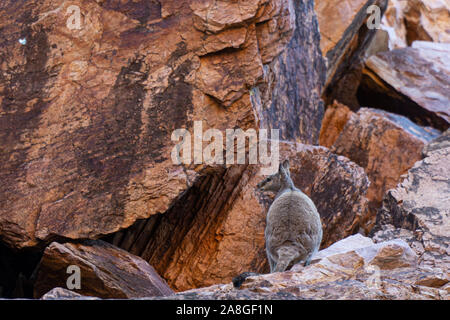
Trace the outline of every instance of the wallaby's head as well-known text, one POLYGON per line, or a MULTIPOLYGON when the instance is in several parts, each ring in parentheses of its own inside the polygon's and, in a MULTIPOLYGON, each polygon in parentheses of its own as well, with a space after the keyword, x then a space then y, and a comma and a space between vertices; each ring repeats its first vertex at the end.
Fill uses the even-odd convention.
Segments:
POLYGON ((290 176, 289 165, 289 160, 285 160, 281 165, 280 163, 278 172, 268 177, 262 181, 256 187, 261 191, 278 192, 281 188, 289 187, 292 183, 290 176))

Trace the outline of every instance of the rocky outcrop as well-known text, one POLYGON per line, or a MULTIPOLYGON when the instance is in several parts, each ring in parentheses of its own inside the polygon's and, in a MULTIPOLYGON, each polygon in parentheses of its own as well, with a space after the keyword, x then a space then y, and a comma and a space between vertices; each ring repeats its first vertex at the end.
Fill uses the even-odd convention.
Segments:
POLYGON ((323 83, 323 62, 319 52, 319 38, 312 0, 255 0, 242 2, 191 1, 123 1, 119 2, 89 1, 9 1, 3 2, 0 11, 2 38, 0 42, 0 136, 2 143, 0 154, 0 238, 10 246, 18 248, 44 246, 54 240, 97 238, 131 226, 135 221, 168 211, 195 183, 208 175, 204 165, 174 165, 170 155, 174 144, 170 137, 175 129, 185 128, 192 132, 193 120, 203 120, 204 129, 258 128, 261 115, 252 97, 255 88, 267 82, 266 96, 271 96, 273 88, 281 88, 288 82, 293 95, 279 100, 272 98, 272 114, 299 112, 298 118, 291 117, 295 123, 270 123, 274 117, 266 116, 268 125, 279 128, 285 137, 317 143, 323 109, 319 96, 323 83), (289 55, 277 57, 287 46, 289 55))
POLYGON ((446 130, 449 126, 450 118, 448 90, 450 83, 450 70, 447 62, 450 51, 450 44, 441 44, 429 42, 414 42, 412 48, 406 48, 380 53, 369 58, 363 73, 363 77, 358 93, 358 98, 361 105, 385 109, 407 116, 419 124, 432 126, 441 130, 446 130))
MULTIPOLYGON (((75 286, 75 294, 105 298, 133 298, 153 296, 164 296, 174 293, 149 264, 142 259, 103 241, 95 240, 88 240, 76 244, 70 243, 62 244, 54 242, 47 247, 37 270, 36 281, 34 287, 34 298, 39 298, 53 288, 66 287, 68 282, 75 286), (76 276, 75 272, 79 272, 79 283, 70 280, 71 275, 76 276)), ((55 290, 51 296, 55 298, 61 294, 60 289, 57 293, 55 290)), ((50 298, 48 293, 45 298, 50 298)), ((65 290, 61 293, 65 295, 65 290)))
POLYGON ((439 135, 439 131, 429 128, 420 127, 404 117, 376 109, 362 108, 356 113, 349 111, 347 107, 337 104, 327 109, 321 133, 321 142, 334 153, 347 157, 365 169, 371 183, 367 193, 370 209, 370 214, 366 216, 367 220, 363 224, 365 230, 369 232, 375 221, 377 210, 381 207, 381 202, 386 191, 396 186, 400 181, 400 177, 404 174, 418 161, 422 159, 422 150, 426 143, 439 135))
POLYGON ((383 201, 383 206, 377 216, 377 222, 373 232, 373 240, 380 241, 395 238, 401 238, 408 242, 420 257, 419 261, 421 265, 441 268, 448 273, 450 269, 450 237, 450 196, 450 191, 448 178, 450 174, 450 163, 449 132, 430 144, 425 149, 426 158, 416 164, 408 173, 404 181, 387 193, 383 201))
MULTIPOLYGON (((310 266, 295 265, 291 271, 249 277, 238 290, 231 284, 224 284, 186 291, 165 297, 146 297, 142 299, 201 300, 221 299, 225 300, 260 299, 270 300, 327 299, 340 300, 345 299, 358 300, 377 299, 388 300, 448 300, 450 293, 448 286, 450 279, 449 274, 438 268, 418 266, 417 256, 404 240, 396 239, 376 244, 369 238, 359 235, 355 235, 340 241, 328 248, 319 252, 310 266)), ((61 288, 56 288, 44 295, 42 299, 93 299, 61 288)))
POLYGON ((238 289, 233 288, 232 284, 227 284, 192 290, 169 297, 171 299, 350 299, 354 300, 371 299, 397 299, 401 300, 410 299, 433 299, 444 300, 449 298, 449 293, 444 287, 450 280, 449 275, 438 268, 417 267, 417 256, 407 243, 398 239, 375 244, 369 239, 358 236, 351 239, 347 239, 345 244, 335 243, 340 249, 327 248, 318 262, 306 267, 296 265, 291 271, 251 277, 238 289))
POLYGON ((431 156, 432 152, 437 151, 443 149, 450 148, 450 129, 446 131, 441 135, 426 145, 423 150, 423 156, 426 157, 431 156))
POLYGON ((369 47, 377 32, 377 29, 368 29, 367 24, 373 22, 371 16, 368 12, 368 8, 374 5, 379 7, 380 18, 387 6, 387 0, 319 0, 315 2, 315 7, 318 17, 321 36, 321 47, 323 55, 327 58, 327 73, 325 87, 323 94, 326 105, 332 104, 335 99, 347 105, 353 109, 357 109, 359 105, 356 99, 356 91, 361 77, 362 65, 369 47))
POLYGON ((434 0, 410 0, 406 1, 398 0, 390 0, 388 7, 382 20, 381 27, 389 33, 389 45, 391 49, 403 48, 411 45, 414 41, 419 40, 450 43, 450 31, 448 23, 450 16, 450 4, 448 1, 434 0))
MULTIPOLYGON (((318 253, 310 266, 304 267, 296 264, 291 271, 249 277, 238 289, 231 284, 223 284, 181 292, 167 297, 146 297, 141 299, 200 300, 226 300, 259 299, 272 300, 327 299, 340 300, 345 299, 358 300, 377 299, 388 300, 448 300, 450 293, 448 286, 450 279, 449 274, 438 268, 418 266, 417 255, 404 240, 397 239, 375 244, 371 239, 359 235, 355 235, 340 241, 318 253)), ((55 288, 41 298, 43 299, 93 299, 62 288, 55 288)))
MULTIPOLYGON (((256 184, 265 178, 260 173, 260 166, 250 166, 244 171, 230 170, 219 176, 213 176, 202 182, 190 193, 183 198, 184 208, 194 208, 190 211, 184 210, 182 217, 178 214, 182 207, 174 207, 171 211, 148 220, 139 222, 127 231, 116 235, 115 244, 147 260, 168 282, 171 287, 178 291, 230 281, 236 275, 246 271, 261 272, 268 272, 268 265, 264 245, 265 216, 272 199, 256 191, 256 184), (223 181, 234 181, 230 186, 223 181), (232 191, 231 196, 220 196, 232 191), (209 192, 205 192, 203 188, 208 188, 209 192), (200 225, 207 226, 200 229, 200 225)), ((290 159, 292 179, 296 185, 313 199, 321 215, 324 231, 323 246, 328 246, 334 242, 358 231, 360 223, 367 213, 367 200, 364 196, 369 184, 367 177, 362 169, 347 159, 333 154, 325 148, 285 142, 280 145, 281 157, 290 159)))

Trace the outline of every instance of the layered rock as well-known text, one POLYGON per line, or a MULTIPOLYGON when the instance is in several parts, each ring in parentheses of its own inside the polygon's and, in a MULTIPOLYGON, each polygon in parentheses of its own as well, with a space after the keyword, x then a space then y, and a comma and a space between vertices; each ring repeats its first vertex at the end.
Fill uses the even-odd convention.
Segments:
POLYGON ((376 109, 362 108, 356 113, 351 112, 345 105, 335 104, 327 109, 321 133, 321 142, 333 152, 347 157, 365 169, 371 183, 367 193, 367 198, 369 199, 370 213, 366 216, 367 220, 363 224, 367 233, 375 222, 376 213, 387 190, 396 186, 402 176, 418 161, 422 159, 422 150, 426 143, 439 135, 438 131, 433 129, 420 127, 404 117, 376 109))
POLYGON ((261 128, 280 130, 280 140, 295 141, 307 144, 317 145, 321 123, 324 111, 324 106, 321 96, 325 80, 326 69, 325 62, 321 55, 318 45, 320 41, 320 37, 316 15, 314 14, 313 1, 304 1, 294 0, 296 18, 295 23, 296 27, 290 42, 282 53, 264 68, 264 81, 251 91, 252 102, 258 114, 261 128))
POLYGON ((450 191, 448 176, 450 176, 450 161, 449 132, 430 144, 425 149, 426 158, 416 164, 408 173, 404 181, 385 195, 383 202, 383 206, 377 216, 377 222, 373 232, 373 238, 377 241, 383 241, 387 239, 398 238, 405 239, 417 253, 420 257, 419 264, 434 267, 440 267, 448 273, 450 269, 450 237, 450 199, 449 195, 450 191))
POLYGON ((311 1, 269 0, 239 2, 196 1, 122 1, 118 3, 99 1, 14 1, 5 1, 0 10, 2 37, 0 41, 0 138, 3 143, 0 154, 0 236, 8 245, 19 248, 45 245, 55 239, 97 238, 130 226, 137 220, 165 212, 197 182, 208 175, 203 165, 174 165, 170 155, 173 145, 171 135, 175 129, 185 128, 192 132, 193 120, 203 120, 204 129, 259 128, 257 111, 250 90, 270 80, 264 78, 264 69, 271 68, 274 80, 266 91, 270 96, 273 87, 280 86, 278 78, 290 83, 298 92, 284 101, 273 100, 272 108, 288 114, 287 105, 309 119, 312 125, 275 123, 285 137, 317 143, 322 113, 319 95, 323 80, 317 25, 311 1), (277 56, 290 43, 296 24, 301 25, 289 50, 296 53, 294 60, 286 62, 288 55, 268 67, 277 56), (296 65, 309 66, 293 73, 286 71, 296 65), (80 10, 79 29, 73 5, 80 10))
POLYGON ((318 262, 306 267, 296 265, 291 271, 251 277, 238 289, 233 288, 232 284, 218 285, 207 288, 197 289, 179 293, 168 298, 175 299, 343 299, 359 300, 364 299, 397 299, 401 300, 412 299, 433 299, 444 300, 449 298, 449 292, 444 288, 450 281, 449 275, 438 268, 417 267, 417 256, 407 243, 398 239, 371 245, 371 239, 363 240, 357 237, 346 241, 346 245, 334 244, 342 247, 338 250, 332 250, 331 246, 318 262))
POLYGON ((55 287, 67 287, 68 279, 76 270, 69 268, 75 266, 79 271, 79 286, 73 289, 77 294, 105 298, 133 298, 153 296, 163 296, 172 294, 173 292, 164 281, 146 261, 112 245, 99 240, 89 240, 74 244, 70 243, 62 244, 54 242, 47 247, 37 270, 36 281, 34 287, 34 295, 37 299, 55 287))
POLYGON ((382 20, 381 27, 389 33, 389 45, 391 49, 403 48, 411 45, 414 41, 419 40, 438 42, 450 42, 450 30, 448 22, 450 19, 450 4, 448 1, 436 0, 410 0, 406 1, 398 0, 390 0, 388 7, 382 20))
POLYGON ((356 97, 356 92, 361 76, 362 64, 368 50, 377 30, 368 28, 367 23, 373 23, 371 15, 368 12, 369 7, 376 5, 379 9, 380 18, 387 6, 387 0, 319 0, 315 2, 315 7, 318 17, 321 34, 321 47, 323 55, 327 58, 327 73, 324 94, 325 103, 329 105, 336 99, 354 109, 359 107, 356 97))
POLYGON ((358 93, 358 98, 361 105, 385 109, 407 116, 422 125, 429 125, 445 131, 449 126, 450 116, 448 89, 450 82, 450 70, 447 62, 450 51, 450 44, 441 44, 429 42, 414 42, 412 47, 380 53, 369 58, 363 73, 363 77, 358 93))
MULTIPOLYGON (((259 166, 251 165, 245 171, 229 170, 218 176, 213 176, 199 183, 191 193, 186 194, 182 201, 183 205, 176 206, 168 212, 145 221, 141 221, 125 232, 116 235, 115 244, 144 258, 166 279, 171 287, 178 291, 230 281, 236 275, 246 271, 261 272, 268 272, 268 265, 264 245, 265 215, 272 201, 270 197, 263 195, 256 190, 257 183, 264 179, 259 166), (224 181, 234 181, 228 186, 224 181), (231 196, 222 197, 230 192, 231 196)), ((328 246, 334 242, 358 231, 360 224, 367 213, 367 200, 364 196, 369 184, 367 177, 362 169, 347 159, 333 154, 325 148, 292 143, 281 143, 281 157, 290 159, 292 179, 296 185, 312 198, 317 207, 322 219, 324 231, 323 246, 328 246)))

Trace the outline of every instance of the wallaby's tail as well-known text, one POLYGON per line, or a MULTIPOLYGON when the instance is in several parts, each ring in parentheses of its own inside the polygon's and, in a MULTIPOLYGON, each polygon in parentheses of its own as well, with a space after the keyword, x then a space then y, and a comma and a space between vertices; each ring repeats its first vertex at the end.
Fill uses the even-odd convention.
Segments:
POLYGON ((240 288, 240 286, 244 283, 247 278, 252 276, 256 276, 260 275, 257 273, 249 272, 245 272, 237 276, 232 279, 233 286, 236 288, 240 288))
POLYGON ((275 268, 272 272, 281 272, 286 271, 290 264, 299 257, 299 253, 298 248, 291 246, 282 246, 284 247, 280 247, 277 251, 278 257, 275 268))

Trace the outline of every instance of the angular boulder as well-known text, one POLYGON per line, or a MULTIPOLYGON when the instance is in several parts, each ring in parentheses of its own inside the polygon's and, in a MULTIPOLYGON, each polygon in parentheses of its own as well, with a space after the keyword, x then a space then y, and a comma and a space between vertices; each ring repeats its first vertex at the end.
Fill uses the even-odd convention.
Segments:
POLYGON ((400 182, 400 177, 413 167, 416 162, 422 159, 422 150, 426 143, 439 135, 439 131, 431 128, 424 128, 417 125, 405 117, 375 109, 362 108, 356 113, 349 114, 345 106, 331 106, 327 111, 325 119, 329 119, 322 128, 321 140, 328 146, 332 152, 347 157, 362 167, 367 174, 371 183, 366 196, 369 200, 370 212, 363 224, 364 229, 369 232, 375 222, 377 211, 381 205, 384 194, 400 182), (327 137, 327 133, 331 133, 331 137, 327 137), (341 124, 348 119, 344 126, 341 124))
POLYGON ((450 114, 448 89, 450 85, 450 68, 448 62, 448 57, 450 53, 450 44, 416 41, 411 47, 380 53, 369 58, 363 71, 363 76, 358 93, 358 99, 361 105, 370 107, 379 108, 407 116, 418 124, 435 127, 440 130, 446 130, 450 125, 450 114))
POLYGON ((334 101, 333 105, 328 106, 323 119, 322 124, 319 140, 320 145, 329 148, 331 148, 337 139, 352 115, 355 114, 347 106, 336 101, 334 101))
MULTIPOLYGON (((39 298, 46 293, 49 299, 48 290, 59 287, 63 288, 62 295, 66 296, 66 288, 72 274, 79 271, 79 282, 80 288, 72 288, 76 296, 81 295, 105 298, 134 298, 154 296, 165 296, 174 293, 166 283, 146 261, 108 243, 98 240, 87 240, 80 243, 68 243, 62 244, 55 242, 51 243, 46 249, 37 270, 36 281, 34 287, 34 297, 39 298)), ((52 297, 58 292, 53 291, 52 297)), ((56 296, 60 296, 60 291, 56 296)))
POLYGON ((295 28, 292 38, 283 52, 264 67, 264 81, 250 91, 253 105, 257 113, 261 128, 280 130, 280 139, 288 141, 317 145, 321 123, 324 111, 324 106, 321 96, 325 81, 326 65, 319 48, 320 36, 318 32, 319 28, 314 10, 314 2, 295 0, 293 4, 296 17, 295 28))

